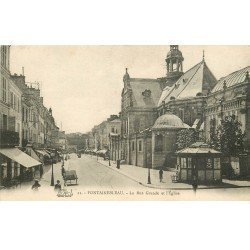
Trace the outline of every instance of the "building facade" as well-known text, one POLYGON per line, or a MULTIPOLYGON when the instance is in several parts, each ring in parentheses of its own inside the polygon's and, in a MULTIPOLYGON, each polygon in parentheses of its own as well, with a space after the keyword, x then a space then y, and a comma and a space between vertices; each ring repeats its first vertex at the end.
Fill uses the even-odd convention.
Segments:
POLYGON ((0 49, 1 55, 1 59, 0 63, 1 67, 0 76, 1 80, 0 89, 1 96, 0 94, 0 186, 11 186, 14 180, 15 179, 19 179, 24 176, 23 173, 28 170, 33 170, 33 167, 37 167, 41 165, 41 163, 18 149, 22 146, 23 138, 23 134, 22 99, 23 93, 22 88, 15 83, 11 76, 10 71, 10 46, 2 45, 0 49))
POLYGON ((122 149, 120 157, 125 160, 126 163, 141 166, 143 166, 145 161, 143 156, 142 143, 143 145, 142 138, 143 136, 142 131, 152 126, 157 117, 157 112, 156 108, 163 88, 161 80, 155 79, 131 78, 126 68, 126 72, 123 78, 124 87, 122 91, 121 106, 121 145, 122 149))
MULTIPOLYGON (((122 142, 123 154, 121 155, 127 164, 132 164, 138 166, 148 166, 159 167, 159 160, 154 163, 157 153, 154 149, 158 142, 159 137, 152 130, 157 119, 169 112, 173 115, 179 117, 184 124, 183 128, 192 127, 201 131, 201 136, 203 136, 204 124, 204 113, 207 95, 215 85, 217 81, 205 62, 204 55, 201 62, 197 64, 187 71, 183 73, 183 63, 184 59, 178 45, 171 45, 166 58, 166 77, 155 79, 144 79, 130 78, 127 70, 123 78, 124 86, 122 93, 122 105, 121 109, 122 127, 122 142)), ((166 158, 167 152, 165 152, 165 156, 160 156, 163 158, 160 162, 167 162, 166 158)), ((172 148, 169 152, 174 152, 174 146, 171 142, 172 148)), ((174 141, 170 138, 163 141, 174 141)))
MULTIPOLYGON (((120 135, 121 131, 121 121, 119 116, 117 115, 111 115, 107 120, 94 127, 92 130, 92 134, 94 138, 95 145, 95 149, 98 150, 109 150, 111 147, 111 138, 116 135, 120 135)), ((112 149, 114 150, 118 150, 113 148, 115 148, 114 140, 112 144, 112 149)))
POLYGON ((55 120, 52 114, 52 108, 48 109, 44 106, 43 102, 43 98, 40 92, 39 85, 34 87, 34 85, 28 86, 25 80, 25 75, 20 75, 14 74, 10 76, 12 80, 22 91, 22 100, 21 104, 22 116, 22 147, 26 147, 27 143, 31 144, 35 148, 58 148, 59 132, 58 134, 59 128, 55 125, 55 120))
POLYGON ((212 90, 207 99, 207 103, 205 111, 205 130, 206 138, 209 142, 210 138, 210 134, 211 130, 216 130, 221 124, 222 119, 228 116, 234 116, 241 124, 241 129, 243 133, 246 133, 245 139, 245 143, 246 156, 242 155, 242 158, 236 159, 231 163, 234 169, 238 169, 238 174, 243 175, 250 173, 250 153, 249 141, 250 137, 249 133, 250 113, 249 115, 250 105, 249 101, 250 97, 249 87, 250 83, 249 76, 250 66, 241 69, 226 76, 221 78, 216 85, 212 90))
POLYGON ((21 110, 21 103, 22 91, 15 84, 12 80, 11 77, 9 68, 10 46, 1 46, 1 83, 0 87, 1 92, 0 101, 0 121, 1 137, 5 137, 4 136, 5 131, 13 132, 13 136, 16 137, 16 141, 18 138, 18 145, 20 146, 22 138, 21 133, 22 129, 21 110))
MULTIPOLYGON (((194 132, 196 141, 200 143, 209 141, 209 136, 212 124, 215 129, 220 125, 222 117, 233 115, 239 120, 242 125, 242 133, 246 132, 245 143, 246 153, 243 158, 242 163, 243 168, 239 168, 245 173, 250 173, 250 164, 249 160, 250 144, 250 120, 250 101, 249 66, 243 69, 232 73, 218 81, 208 66, 203 53, 202 60, 185 72, 183 70, 183 66, 184 58, 180 50, 178 45, 171 45, 165 61, 166 63, 166 76, 155 79, 135 78, 131 78, 127 69, 123 78, 123 88, 121 96, 121 133, 110 133, 111 151, 111 159, 115 160, 119 159, 124 160, 126 164, 130 164, 143 167, 163 168, 165 169, 175 167, 177 163, 177 159, 175 154, 177 149, 177 137, 178 131, 189 129, 187 132, 194 132)), ((92 130, 96 149, 100 149, 106 146, 108 140, 102 137, 105 130, 104 122, 92 130)))

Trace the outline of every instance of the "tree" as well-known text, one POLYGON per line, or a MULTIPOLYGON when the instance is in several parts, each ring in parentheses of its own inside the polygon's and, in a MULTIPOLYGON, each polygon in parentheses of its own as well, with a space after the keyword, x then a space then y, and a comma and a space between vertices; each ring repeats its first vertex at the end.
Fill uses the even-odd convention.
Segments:
POLYGON ((183 129, 177 132, 177 139, 176 143, 178 151, 179 150, 188 147, 192 144, 196 142, 198 138, 198 134, 196 130, 192 129, 183 129))
POLYGON ((210 122, 210 138, 209 143, 210 147, 218 150, 220 148, 219 144, 220 146, 219 139, 218 141, 219 134, 217 130, 216 129, 216 120, 214 119, 213 118, 210 122))
POLYGON ((214 134, 214 129, 210 129, 210 146, 216 149, 221 151, 224 155, 237 156, 242 153, 244 152, 244 141, 245 133, 242 133, 241 126, 242 126, 240 122, 236 119, 234 115, 230 116, 228 116, 223 119, 222 118, 221 124, 217 129, 215 133, 214 134))

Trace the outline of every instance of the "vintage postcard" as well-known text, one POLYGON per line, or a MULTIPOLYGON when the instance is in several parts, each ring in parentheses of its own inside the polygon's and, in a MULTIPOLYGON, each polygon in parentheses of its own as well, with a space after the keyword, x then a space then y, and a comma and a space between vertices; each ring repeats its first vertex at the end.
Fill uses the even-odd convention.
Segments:
POLYGON ((250 200, 250 46, 187 46, 183 45, 137 46, 24 46, 1 45, 0 125, 0 200, 67 200, 235 200, 250 200))

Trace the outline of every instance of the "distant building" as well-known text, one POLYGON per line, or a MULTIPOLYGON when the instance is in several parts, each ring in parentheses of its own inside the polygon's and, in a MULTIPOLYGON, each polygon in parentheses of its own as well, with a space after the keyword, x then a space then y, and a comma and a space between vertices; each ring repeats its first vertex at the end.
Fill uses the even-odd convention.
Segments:
POLYGON ((89 149, 94 149, 95 147, 95 139, 92 133, 92 131, 86 133, 86 138, 85 140, 86 144, 86 148, 89 149))
POLYGON ((87 134, 81 133, 69 133, 71 134, 66 134, 67 146, 70 148, 75 148, 76 146, 76 150, 80 150, 88 148, 88 138, 89 138, 87 134))
POLYGON ((59 134, 60 134, 59 130, 59 126, 58 128, 57 126, 53 128, 51 132, 51 147, 56 149, 60 149, 59 138, 59 134))
POLYGON ((108 119, 107 126, 107 130, 109 133, 109 147, 110 159, 113 160, 117 160, 121 158, 122 151, 121 142, 121 119, 116 117, 117 118, 113 119, 111 117, 108 119))
POLYGON ((59 131, 59 144, 61 149, 65 151, 66 149, 67 151, 67 141, 65 131, 59 131))
MULTIPOLYGON (((104 149, 108 150, 111 146, 110 141, 110 136, 115 135, 120 135, 121 131, 121 121, 118 115, 112 115, 105 121, 104 121, 92 129, 92 133, 94 138, 95 145, 95 149, 99 150, 104 149)), ((115 150, 114 147, 113 150, 115 150)))

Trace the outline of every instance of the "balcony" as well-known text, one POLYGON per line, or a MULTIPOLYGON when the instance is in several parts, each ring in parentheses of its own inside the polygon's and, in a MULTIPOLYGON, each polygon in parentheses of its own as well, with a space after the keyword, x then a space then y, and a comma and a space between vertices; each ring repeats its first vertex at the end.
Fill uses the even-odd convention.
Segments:
POLYGON ((6 130, 0 130, 0 147, 1 147, 18 146, 19 144, 19 133, 17 132, 6 130))

